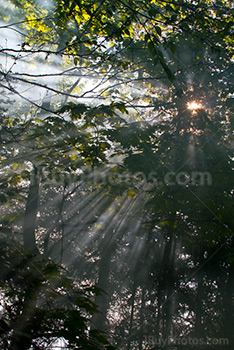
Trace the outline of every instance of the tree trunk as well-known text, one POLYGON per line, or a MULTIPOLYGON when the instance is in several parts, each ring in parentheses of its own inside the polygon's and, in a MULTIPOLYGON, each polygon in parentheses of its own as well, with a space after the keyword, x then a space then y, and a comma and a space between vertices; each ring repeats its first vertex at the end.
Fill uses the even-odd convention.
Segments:
POLYGON ((140 317, 140 326, 139 343, 139 350, 142 350, 143 348, 144 327, 144 316, 145 300, 145 287, 142 287, 142 295, 141 300, 140 317))
POLYGON ((30 306, 25 305, 20 314, 16 319, 11 325, 12 329, 12 334, 10 338, 10 345, 9 350, 27 350, 31 347, 32 341, 35 336, 32 331, 32 325, 30 321, 32 321, 34 314, 35 301, 33 301, 27 300, 27 296, 26 299, 25 304, 30 304, 30 306))
POLYGON ((224 286, 223 290, 224 312, 224 337, 228 339, 229 344, 225 347, 228 349, 233 349, 234 343, 234 334, 233 330, 234 318, 233 297, 234 285, 234 274, 233 269, 234 271, 234 266, 232 265, 231 265, 227 282, 224 286))
POLYGON ((96 298, 95 302, 98 306, 100 313, 95 314, 92 321, 94 327, 102 331, 106 331, 107 316, 107 312, 109 303, 109 295, 107 294, 109 290, 109 283, 110 266, 111 254, 112 250, 109 246, 102 254, 100 262, 99 271, 99 279, 97 285, 97 287, 101 288, 106 292, 96 297, 96 298))
MULTIPOLYGON (((169 233, 169 239, 166 244, 164 255, 163 266, 163 271, 162 276, 163 280, 161 284, 162 292, 164 293, 163 298, 161 302, 162 316, 162 336, 164 341, 170 339, 172 330, 172 319, 174 306, 175 292, 174 280, 175 276, 174 275, 175 253, 176 246, 175 241, 175 237, 172 230, 169 228, 170 232, 169 233)), ((166 347, 170 348, 170 344, 168 342, 166 347)))
POLYGON ((132 329, 134 313, 135 296, 136 294, 136 287, 135 283, 134 283, 132 295, 131 300, 131 312, 129 328, 128 342, 127 346, 127 350, 130 350, 131 342, 132 333, 132 329))
POLYGON ((202 303, 204 295, 203 288, 203 284, 202 273, 200 270, 198 273, 198 283, 196 300, 195 311, 196 318, 195 321, 195 337, 199 339, 200 338, 202 338, 204 334, 202 326, 202 314, 203 312, 202 307, 203 303, 202 303))
POLYGON ((31 175, 31 179, 29 188, 28 197, 26 203, 23 228, 23 240, 25 249, 32 252, 37 255, 39 255, 40 254, 36 244, 35 233, 37 213, 38 206, 39 188, 39 182, 37 173, 37 169, 35 166, 34 169, 31 175))

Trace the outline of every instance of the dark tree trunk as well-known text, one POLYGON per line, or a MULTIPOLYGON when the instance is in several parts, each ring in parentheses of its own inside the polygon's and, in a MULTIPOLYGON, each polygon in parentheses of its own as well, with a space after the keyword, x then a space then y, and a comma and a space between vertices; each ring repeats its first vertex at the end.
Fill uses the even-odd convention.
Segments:
POLYGON ((39 188, 39 183, 37 171, 37 168, 34 168, 33 173, 32 171, 28 195, 26 203, 26 204, 23 227, 23 240, 25 249, 34 253, 35 254, 39 255, 40 254, 36 244, 35 233, 37 213, 38 208, 39 188))
POLYGON ((107 321, 107 314, 109 302, 109 294, 108 296, 109 286, 110 265, 111 255, 112 249, 108 247, 108 248, 104 250, 101 257, 99 269, 99 279, 97 285, 98 287, 103 289, 106 292, 96 297, 96 298, 95 302, 98 306, 100 313, 95 314, 92 321, 94 327, 102 331, 106 331, 107 321))
POLYGON ((203 303, 202 303, 204 295, 203 288, 203 284, 202 273, 200 270, 198 273, 198 283, 196 300, 195 311, 196 318, 195 321, 195 337, 198 338, 198 339, 203 337, 203 333, 202 323, 203 303))
POLYGON ((32 341, 35 336, 35 333, 33 336, 32 329, 32 325, 30 321, 33 317, 34 313, 33 309, 35 306, 35 301, 30 301, 28 300, 30 307, 26 306, 22 309, 21 313, 11 326, 12 328, 12 334, 10 338, 10 345, 9 350, 27 350, 31 347, 32 341))
POLYGON ((127 349, 130 350, 131 345, 132 329, 133 324, 134 310, 135 299, 136 291, 136 286, 134 283, 133 290, 131 300, 131 312, 129 328, 129 333, 128 340, 127 349))
POLYGON ((234 347, 234 326, 233 328, 234 320, 234 309, 233 305, 234 291, 234 266, 232 265, 231 265, 227 282, 224 286, 223 290, 224 310, 224 337, 228 340, 229 346, 224 346, 228 349, 233 349, 234 347))
POLYGON ((143 287, 142 290, 141 304, 140 313, 140 326, 139 343, 139 350, 143 350, 143 345, 144 329, 144 317, 145 301, 145 287, 143 287))
MULTIPOLYGON (((172 229, 168 229, 170 230, 169 235, 169 239, 166 243, 163 262, 163 272, 161 277, 164 281, 161 281, 162 294, 163 300, 161 300, 162 324, 162 335, 164 340, 169 339, 171 335, 172 329, 172 319, 174 307, 175 297, 175 287, 174 282, 175 276, 174 272, 175 256, 175 251, 176 247, 175 240, 176 239, 172 229)), ((170 343, 166 346, 170 348, 170 343)))

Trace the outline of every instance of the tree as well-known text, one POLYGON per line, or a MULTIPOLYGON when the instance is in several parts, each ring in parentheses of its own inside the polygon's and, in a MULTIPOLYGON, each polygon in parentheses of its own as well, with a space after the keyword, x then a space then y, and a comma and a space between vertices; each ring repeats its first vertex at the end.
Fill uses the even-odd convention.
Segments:
POLYGON ((1 284, 0 288, 3 299, 1 303, 1 346, 5 349, 20 349, 24 348, 45 349, 54 345, 60 341, 60 346, 69 346, 69 348, 94 349, 114 349, 108 342, 106 338, 101 332, 96 329, 88 332, 90 320, 90 315, 98 311, 92 300, 92 296, 101 292, 96 286, 83 286, 82 289, 77 286, 72 279, 66 276, 66 271, 60 266, 49 260, 45 260, 38 258, 34 255, 25 251, 20 247, 15 248, 14 242, 9 243, 5 239, 1 239, 1 284))
MULTIPOLYGON (((31 103, 31 110, 25 114, 25 106, 18 105, 16 116, 6 112, 1 123, 1 136, 4 146, 2 153, 2 187, 5 192, 1 197, 4 211, 8 211, 7 205, 12 204, 12 211, 24 212, 24 221, 15 221, 15 215, 4 214, 2 223, 9 232, 16 232, 28 250, 63 263, 73 271, 77 283, 96 283, 108 292, 96 299, 103 312, 92 320, 107 330, 119 348, 138 349, 157 346, 156 341, 172 338, 174 344, 166 344, 168 348, 183 347, 175 341, 190 337, 228 337, 230 348, 232 335, 227 326, 233 320, 232 291, 227 294, 222 286, 232 287, 232 214, 232 154, 233 74, 232 5, 228 2, 175 2, 143 1, 57 2, 50 8, 31 2, 15 5, 21 20, 20 27, 25 37, 20 48, 1 47, 1 51, 11 62, 2 73, 2 89, 31 103), (16 70, 20 60, 27 61, 27 55, 33 55, 38 62, 47 61, 46 69, 56 63, 57 73, 41 74, 16 70), (54 95, 36 101, 22 91, 19 84, 35 87, 54 95), (60 77, 55 81, 41 82, 46 77, 60 77), (38 19, 39 11, 44 14, 38 19)), ((69 337, 75 334, 71 327, 80 321, 71 319, 69 337)))

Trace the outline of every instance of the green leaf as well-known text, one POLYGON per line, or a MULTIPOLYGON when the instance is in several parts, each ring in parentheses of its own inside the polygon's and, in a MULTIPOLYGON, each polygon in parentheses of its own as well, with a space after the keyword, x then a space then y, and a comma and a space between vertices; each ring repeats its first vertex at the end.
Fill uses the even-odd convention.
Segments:
POLYGON ((183 94, 183 90, 181 89, 177 89, 175 94, 176 94, 177 97, 182 98, 183 94))
POLYGON ((44 268, 43 272, 46 277, 53 277, 58 276, 60 275, 60 271, 58 265, 52 262, 50 263, 44 268))
POLYGON ((161 36, 162 35, 162 31, 160 27, 159 26, 155 26, 155 29, 158 35, 161 36))
POLYGON ((148 42, 148 47, 151 53, 151 54, 155 54, 155 47, 153 41, 149 41, 151 42, 148 42))
POLYGON ((0 203, 2 204, 7 203, 7 198, 4 193, 0 193, 0 203))

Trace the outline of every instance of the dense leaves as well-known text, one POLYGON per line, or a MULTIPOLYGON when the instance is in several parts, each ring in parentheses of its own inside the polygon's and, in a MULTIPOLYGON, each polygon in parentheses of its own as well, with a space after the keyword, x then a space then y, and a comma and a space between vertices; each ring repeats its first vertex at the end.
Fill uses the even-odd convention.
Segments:
POLYGON ((33 1, 10 1, 1 5, 2 29, 18 33, 17 44, 1 43, 0 52, 5 61, 1 66, 1 113, 0 117, 1 165, 0 179, 1 231, 17 242, 19 249, 2 242, 2 318, 1 327, 3 347, 43 348, 56 346, 59 341, 71 348, 92 349, 112 349, 103 331, 107 331, 111 341, 120 349, 179 349, 188 348, 233 349, 232 326, 234 319, 233 224, 233 4, 228 1, 101 1, 72 1, 38 2, 33 1), (96 313, 96 306, 90 296, 94 298, 101 313, 96 313), (70 272, 62 268, 58 263, 62 263, 70 272))
POLYGON ((94 330, 88 334, 88 329, 90 322, 90 317, 93 313, 98 312, 96 305, 92 300, 93 296, 102 292, 97 287, 85 286, 81 288, 68 277, 66 271, 61 267, 50 260, 45 260, 38 258, 27 252, 19 245, 14 248, 14 242, 9 243, 5 240, 1 239, 1 282, 0 286, 1 298, 1 322, 0 326, 1 332, 1 347, 5 349, 23 349, 21 348, 45 349, 58 343, 62 347, 66 346, 70 349, 113 349, 108 342, 105 336, 97 330, 94 330))

